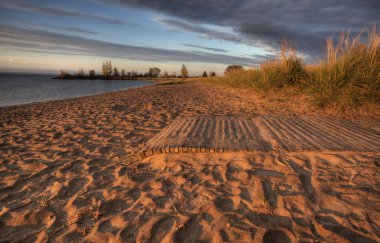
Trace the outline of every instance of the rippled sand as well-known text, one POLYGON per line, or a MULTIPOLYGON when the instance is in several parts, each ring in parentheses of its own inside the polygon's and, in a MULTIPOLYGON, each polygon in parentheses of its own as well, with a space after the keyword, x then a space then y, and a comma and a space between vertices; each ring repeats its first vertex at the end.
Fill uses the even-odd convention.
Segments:
POLYGON ((246 92, 238 92, 216 87, 197 84, 181 84, 139 88, 102 95, 4 108, 0 109, 0 241, 110 241, 139 242, 224 241, 246 242, 279 237, 283 240, 290 240, 342 242, 346 241, 367 242, 380 242, 380 184, 380 153, 336 152, 278 154, 274 152, 260 153, 191 154, 156 155, 140 161, 131 156, 139 146, 151 138, 179 115, 192 115, 207 114, 253 116, 257 114, 273 114, 314 113, 306 107, 295 110, 290 106, 266 106, 262 101, 258 101, 246 92), (282 159, 287 160, 288 166, 283 166, 282 159))

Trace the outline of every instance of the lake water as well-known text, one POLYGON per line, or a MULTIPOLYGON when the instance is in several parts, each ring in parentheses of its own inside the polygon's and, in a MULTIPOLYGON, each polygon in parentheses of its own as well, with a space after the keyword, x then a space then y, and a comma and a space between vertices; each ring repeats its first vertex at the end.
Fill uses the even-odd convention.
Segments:
POLYGON ((134 87, 149 85, 153 83, 149 81, 113 80, 62 80, 52 79, 54 76, 42 75, 24 75, 0 74, 0 106, 6 106, 30 103, 35 102, 64 99, 109 92, 113 91, 122 90, 134 87))

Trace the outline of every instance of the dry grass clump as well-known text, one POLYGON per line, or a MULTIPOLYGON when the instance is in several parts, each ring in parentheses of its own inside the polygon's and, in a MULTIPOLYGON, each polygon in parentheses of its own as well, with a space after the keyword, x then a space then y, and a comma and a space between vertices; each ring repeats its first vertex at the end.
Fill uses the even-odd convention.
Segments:
POLYGON ((373 27, 365 41, 363 41, 362 33, 350 39, 350 32, 342 33, 336 46, 332 38, 327 39, 327 60, 318 65, 311 73, 310 91, 314 94, 316 103, 323 107, 335 104, 342 108, 347 107, 356 107, 370 103, 380 103, 380 36, 375 27, 373 27))
POLYGON ((267 63, 261 64, 259 69, 262 74, 262 80, 266 85, 269 88, 273 87, 277 88, 281 88, 288 85, 297 85, 301 83, 307 76, 307 72, 304 68, 302 57, 298 56, 296 50, 292 47, 285 41, 283 41, 281 46, 281 50, 280 55, 275 61, 267 61, 267 63))
POLYGON ((327 42, 327 57, 317 65, 309 66, 305 66, 301 57, 297 53, 286 41, 282 42, 282 46, 281 51, 276 60, 268 61, 260 65, 259 68, 229 72, 224 77, 216 79, 212 79, 212 82, 219 83, 234 87, 252 88, 256 90, 261 90, 266 91, 270 89, 280 90, 290 86, 298 88, 303 93, 311 94, 313 98, 312 103, 324 108, 331 106, 343 111, 348 109, 362 107, 369 104, 380 104, 380 36, 375 26, 370 31, 364 32, 356 36, 351 37, 349 32, 342 33, 336 45, 331 37, 327 42), (369 34, 364 38, 365 33, 369 34))
POLYGON ((260 74, 259 70, 251 69, 253 70, 243 70, 233 71, 228 73, 222 78, 214 78, 213 81, 216 82, 220 82, 229 86, 236 87, 246 87, 255 89, 259 88, 263 88, 264 87, 260 87, 261 83, 260 81, 261 77, 261 72, 260 74))
POLYGON ((229 72, 221 79, 218 81, 233 87, 245 87, 263 90, 267 90, 271 88, 281 88, 288 85, 295 85, 300 83, 306 78, 307 74, 303 64, 302 58, 298 56, 296 50, 289 45, 286 41, 283 41, 281 52, 276 60, 267 61, 266 63, 261 64, 258 69, 244 70, 233 71, 229 72))

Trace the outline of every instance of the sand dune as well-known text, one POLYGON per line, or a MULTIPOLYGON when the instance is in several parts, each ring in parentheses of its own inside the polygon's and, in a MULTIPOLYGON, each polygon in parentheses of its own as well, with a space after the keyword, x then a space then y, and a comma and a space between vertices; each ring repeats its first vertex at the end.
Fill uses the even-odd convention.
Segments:
MULTIPOLYGON (((245 242, 269 240, 279 237, 284 241, 380 242, 380 213, 378 207, 380 203, 380 152, 307 152, 285 153, 281 151, 241 153, 198 153, 155 155, 142 160, 132 157, 142 144, 150 139, 180 115, 235 115, 251 117, 264 113, 281 114, 305 113, 307 109, 299 111, 282 109, 275 111, 259 106, 244 92, 240 94, 220 88, 195 84, 183 84, 171 86, 145 87, 109 94, 59 101, 40 103, 0 109, 0 242, 13 241, 46 241, 71 242, 85 241, 148 242, 197 242, 204 241, 219 242, 228 241, 245 242)), ((378 130, 376 121, 369 120, 361 123, 378 130)))

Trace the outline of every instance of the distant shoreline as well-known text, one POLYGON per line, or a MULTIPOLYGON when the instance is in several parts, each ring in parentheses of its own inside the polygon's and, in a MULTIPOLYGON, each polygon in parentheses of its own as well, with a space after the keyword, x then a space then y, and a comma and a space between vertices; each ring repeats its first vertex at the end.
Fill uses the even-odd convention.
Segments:
POLYGON ((127 76, 123 77, 105 76, 101 76, 101 75, 93 77, 87 76, 83 76, 72 75, 68 76, 56 76, 51 79, 66 80, 123 80, 138 81, 142 81, 163 82, 181 81, 186 80, 197 79, 201 78, 197 76, 195 77, 191 77, 183 78, 179 76, 180 77, 151 77, 137 76, 129 77, 127 76))
POLYGON ((105 80, 128 80, 137 81, 135 80, 141 81, 139 80, 149 81, 153 80, 152 78, 142 77, 116 77, 110 76, 112 77, 102 76, 97 76, 93 77, 85 76, 75 76, 71 75, 71 76, 60 77, 60 76, 53 77, 52 79, 66 80, 105 80))

